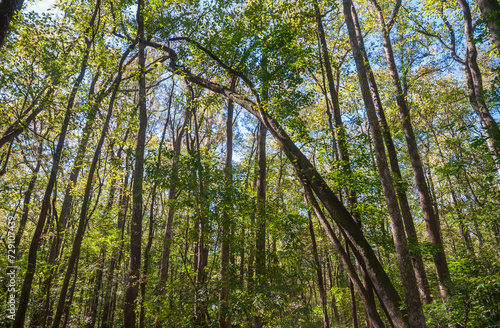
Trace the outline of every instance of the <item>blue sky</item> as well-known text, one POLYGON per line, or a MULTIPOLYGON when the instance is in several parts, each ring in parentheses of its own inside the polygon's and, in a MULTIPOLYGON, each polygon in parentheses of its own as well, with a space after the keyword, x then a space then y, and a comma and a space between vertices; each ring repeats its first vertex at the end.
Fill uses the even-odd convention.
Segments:
POLYGON ((53 11, 53 5, 55 4, 56 0, 36 0, 34 1, 30 1, 26 3, 26 10, 29 11, 34 11, 40 13, 53 11))

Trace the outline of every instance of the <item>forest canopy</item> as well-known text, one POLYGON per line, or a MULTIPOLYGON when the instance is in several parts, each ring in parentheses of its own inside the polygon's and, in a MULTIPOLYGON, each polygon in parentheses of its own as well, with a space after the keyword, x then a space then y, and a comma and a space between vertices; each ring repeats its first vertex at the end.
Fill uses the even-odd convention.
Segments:
POLYGON ((373 327, 500 327, 500 3, 496 0, 409 1, 195 0, 68 0, 44 1, 2 0, 0 4, 0 260, 0 325, 7 327, 140 327, 373 327))

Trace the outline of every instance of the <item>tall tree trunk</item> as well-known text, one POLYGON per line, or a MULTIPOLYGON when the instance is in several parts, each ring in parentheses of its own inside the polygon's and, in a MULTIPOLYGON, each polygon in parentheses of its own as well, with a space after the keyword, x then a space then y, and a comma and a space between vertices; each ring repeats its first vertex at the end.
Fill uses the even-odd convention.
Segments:
MULTIPOLYGON (((14 323, 14 328, 23 328, 33 280, 36 268, 37 254, 50 205, 50 199, 56 180, 63 149, 70 120, 77 92, 86 72, 92 42, 85 37, 86 47, 82 59, 80 71, 73 85, 67 105, 63 123, 59 136, 57 146, 54 154, 52 167, 48 182, 42 202, 40 213, 30 246, 28 256, 27 268, 24 279, 19 300, 19 304, 14 323)), ((96 9, 88 26, 92 27, 96 17, 97 10, 96 9)), ((88 28, 86 32, 90 32, 88 28)))
MULTIPOLYGON (((352 174, 350 163, 348 147, 348 137, 342 119, 338 94, 335 84, 324 30, 323 26, 321 13, 316 0, 314 6, 318 33, 318 37, 322 53, 327 79, 329 92, 332 100, 332 107, 328 106, 328 99, 326 99, 327 105, 331 111, 330 116, 333 116, 335 123, 334 136, 337 142, 338 157, 340 158, 343 171, 344 171, 347 178, 347 182, 345 188, 347 196, 347 200, 351 215, 353 215, 359 226, 361 229, 361 222, 359 219, 357 211, 357 196, 353 187, 351 186, 352 174)), ((365 286, 368 290, 369 295, 373 297, 372 285, 366 272, 363 272, 363 281, 365 286)), ((349 290, 353 290, 352 285, 349 290)))
POLYGON ((133 45, 132 45, 123 54, 118 67, 118 72, 114 82, 114 89, 110 101, 107 114, 101 133, 88 174, 78 225, 73 243, 71 254, 67 264, 67 270, 61 289, 56 312, 52 326, 52 328, 58 328, 65 308, 67 292, 73 270, 78 260, 85 231, 89 220, 88 213, 93 185, 94 174, 97 169, 102 147, 106 138, 116 97, 119 89, 122 75, 122 67, 125 60, 132 49, 133 45))
MULTIPOLYGON (((153 230, 154 214, 155 202, 157 190, 157 181, 155 181, 153 186, 151 203, 150 208, 150 215, 149 226, 148 241, 145 252, 145 262, 143 272, 143 276, 140 288, 141 288, 141 303, 139 324, 139 328, 144 327, 144 320, 145 310, 144 305, 146 281, 148 269, 149 258, 149 254, 152 244, 154 231, 153 230)), ((167 108, 167 118, 165 122, 160 142, 158 148, 158 157, 155 165, 158 170, 160 166, 162 157, 162 151, 166 135, 167 128, 170 122, 170 116, 173 92, 174 90, 174 83, 172 87, 167 108)), ((163 278, 160 271, 160 283, 164 289, 166 274, 163 278)), ((176 163, 172 165, 172 175, 177 175, 177 166, 176 163)), ((170 212, 170 205, 167 214, 167 224, 172 215, 170 212)), ((179 157, 178 152, 175 152, 175 146, 174 147, 174 158, 179 157)), ((169 190, 175 195, 176 191, 174 186, 174 190, 169 190)), ((170 239, 170 232, 167 239, 170 239)), ((176 146, 175 140, 172 141, 176 146)), ((169 192, 169 200, 171 195, 169 192)), ((170 223, 170 230, 171 228, 171 221, 170 223)))
MULTIPOLYGON (((371 0, 378 13, 378 20, 382 30, 383 43, 385 51, 386 58, 400 116, 405 135, 410 160, 414 175, 416 186, 419 192, 419 197, 429 240, 435 251, 433 254, 434 263, 440 287, 441 297, 445 300, 448 296, 448 288, 450 276, 441 236, 441 230, 439 220, 434 210, 432 198, 426 181, 421 158, 418 149, 416 138, 412 126, 410 113, 398 73, 390 38, 390 33, 391 27, 396 17, 398 5, 393 13, 389 25, 385 23, 382 10, 375 0, 371 0)), ((417 237, 412 233, 411 238, 417 237)), ((426 297, 425 300, 431 297, 426 297)))
POLYGON ((477 60, 477 50, 473 36, 474 30, 470 8, 466 0, 456 0, 462 10, 464 17, 464 32, 466 36, 466 55, 465 59, 462 63, 464 67, 468 86, 469 98, 471 105, 478 115, 480 122, 485 133, 488 138, 487 145, 495 161, 497 167, 500 172, 500 129, 497 122, 492 117, 487 105, 484 93, 482 75, 477 60))
MULTIPOLYGON (((194 195, 196 203, 196 208, 197 220, 195 224, 195 229, 198 233, 198 238, 195 247, 195 267, 196 275, 195 280, 194 303, 194 322, 195 326, 202 327, 206 325, 208 318, 207 300, 203 295, 207 282, 207 276, 206 267, 208 263, 208 252, 207 239, 206 235, 208 226, 206 210, 208 206, 206 196, 205 173, 202 159, 200 137, 200 129, 196 113, 193 110, 194 140, 194 148, 192 151, 195 156, 196 165, 193 174, 197 178, 198 186, 198 190, 194 191, 194 195)), ((187 86, 191 97, 191 101, 194 101, 194 92, 192 87, 188 82, 187 86)))
POLYGON ((379 298, 385 305, 388 312, 392 319, 395 326, 400 327, 407 327, 407 323, 400 308, 401 299, 370 245, 364 236, 361 230, 350 214, 311 163, 295 144, 278 122, 266 111, 262 107, 245 97, 218 84, 195 75, 186 70, 179 67, 175 64, 176 54, 172 49, 165 45, 146 40, 147 45, 167 51, 172 59, 168 69, 178 74, 183 73, 185 79, 202 87, 225 96, 234 101, 260 120, 271 132, 278 145, 284 152, 297 173, 301 175, 303 181, 309 185, 334 220, 347 236, 350 242, 358 252, 355 253, 359 260, 365 266, 379 298))
POLYGON ((266 142, 267 128, 260 122, 257 146, 257 223, 257 227, 255 245, 256 245, 255 266, 255 271, 257 283, 260 285, 264 284, 264 278, 266 266, 266 241, 265 243, 266 235, 266 170, 267 172, 266 163, 266 142))
MULTIPOLYGON (((388 154, 391 170, 397 176, 397 192, 402 215, 408 238, 408 242, 413 250, 411 255, 413 260, 415 275, 417 279, 420 294, 423 299, 424 303, 429 304, 432 300, 431 294, 422 258, 419 252, 419 243, 413 219, 408 202, 393 140, 389 129, 373 72, 370 66, 366 51, 363 46, 361 49, 363 53, 375 106, 377 111, 388 154)), ((402 111, 406 111, 406 116, 402 117, 403 125, 406 134, 409 153, 413 169, 419 171, 422 175, 418 174, 419 179, 423 177, 422 165, 419 154, 409 115, 408 109, 395 64, 390 37, 390 30, 394 22, 400 5, 400 1, 396 2, 395 8, 391 16, 391 20, 388 25, 384 22, 383 14, 381 9, 375 0, 370 0, 376 9, 378 14, 378 20, 382 30, 384 47, 391 77, 396 94, 397 103, 401 113, 402 111), (403 110, 401 104, 405 104, 403 110)), ((440 237, 439 223, 436 216, 433 214, 432 199, 424 197, 425 201, 422 205, 423 212, 426 219, 426 224, 429 225, 428 220, 437 220, 438 224, 438 233, 440 237)), ((361 32, 359 28, 359 23, 355 23, 357 36, 358 38, 362 38, 361 32)), ((420 184, 421 180, 417 183, 417 188, 427 188, 424 176, 424 187, 420 184)), ((442 266, 447 268, 445 256, 442 266)), ((417 180, 417 173, 414 178, 417 180)), ((422 191, 418 193, 422 196, 422 191)))
MULTIPOLYGON (((220 270, 221 280, 221 288, 219 296, 219 328, 229 328, 230 322, 228 317, 229 307, 228 287, 230 278, 228 270, 230 257, 231 210, 232 198, 232 164, 233 142, 233 121, 234 103, 232 100, 228 100, 226 124, 226 148, 224 172, 224 185, 226 198, 224 200, 221 230, 221 253, 220 258, 221 266, 220 270)), ((230 77, 230 89, 234 91, 236 86, 236 77, 230 77)))
POLYGON ((359 82, 367 114, 369 120, 371 133, 375 151, 380 180, 381 180, 385 198, 391 220, 393 236, 399 268, 405 294, 405 302, 408 313, 408 321, 411 327, 426 327, 426 323, 419 294, 417 282, 414 273, 405 233, 404 227, 394 187, 390 173, 385 152, 383 140, 379 124, 369 86, 364 60, 361 49, 364 48, 362 38, 357 38, 355 25, 357 20, 357 15, 354 6, 350 0, 343 0, 344 10, 344 15, 349 33, 349 37, 358 73, 359 82))
MULTIPOLYGON (((176 131, 172 131, 173 157, 171 167, 170 186, 168 194, 168 203, 167 216, 163 235, 162 248, 160 263, 159 281, 157 289, 157 294, 159 297, 159 303, 161 307, 166 291, 166 284, 168 275, 170 260, 170 250, 172 239, 172 227, 175 211, 174 202, 178 195, 179 164, 179 160, 183 137, 192 114, 193 109, 192 97, 190 97, 189 104, 185 111, 185 115, 183 124, 176 131)), ((170 112, 174 90, 174 86, 172 86, 172 90, 169 98, 168 109, 166 109, 170 112)), ((162 327, 161 320, 156 320, 155 325, 156 328, 162 327)))
POLYGON ((138 0, 137 15, 139 46, 138 64, 139 74, 139 82, 138 80, 139 94, 138 108, 139 110, 139 127, 137 136, 133 187, 132 191, 133 205, 130 233, 130 256, 124 306, 123 311, 123 322, 124 328, 135 328, 136 324, 136 314, 135 310, 139 287, 140 276, 142 236, 143 194, 144 157, 147 122, 147 118, 145 63, 144 24, 143 12, 145 5, 145 0, 138 0))
MULTIPOLYGON (((256 190, 257 192, 256 215, 255 250, 255 282, 259 293, 265 287, 266 283, 266 201, 266 177, 267 173, 266 152, 266 142, 267 128, 261 123, 259 123, 259 131, 257 139, 257 179, 256 190)), ((254 318, 256 327, 262 327, 264 324, 260 316, 254 318)))
POLYGON ((500 54, 500 4, 498 0, 477 0, 477 4, 485 21, 492 39, 495 44, 498 51, 500 54))

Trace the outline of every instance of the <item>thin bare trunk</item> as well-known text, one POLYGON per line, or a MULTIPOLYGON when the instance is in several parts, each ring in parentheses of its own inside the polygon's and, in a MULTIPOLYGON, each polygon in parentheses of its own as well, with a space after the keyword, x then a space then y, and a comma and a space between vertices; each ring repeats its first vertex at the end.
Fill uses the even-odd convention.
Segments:
MULTIPOLYGON (((159 297, 159 302, 162 302, 166 292, 166 283, 168 275, 170 259, 170 253, 172 238, 172 227, 175 210, 173 204, 179 193, 178 189, 179 169, 178 163, 182 144, 182 140, 193 111, 192 97, 190 97, 188 108, 186 108, 184 122, 176 131, 172 131, 173 155, 171 167, 170 186, 168 193, 168 203, 167 216, 163 235, 162 252, 160 263, 159 281, 157 289, 157 294, 159 297)), ((170 96, 167 110, 170 112, 174 90, 174 86, 172 86, 172 90, 170 96)), ((156 320, 155 325, 156 328, 160 328, 162 325, 160 320, 156 320)))
MULTIPOLYGON (((232 100, 228 100, 226 124, 226 148, 224 174, 225 195, 226 195, 222 217, 221 232, 221 252, 220 259, 221 265, 220 272, 222 285, 219 296, 219 328, 227 328, 231 325, 228 317, 229 309, 228 285, 230 280, 228 271, 230 256, 230 235, 231 227, 230 220, 232 199, 231 195, 232 191, 232 164, 233 142, 233 121, 234 103, 232 100)), ((235 91, 236 83, 236 78, 231 77, 230 82, 230 89, 235 91)))

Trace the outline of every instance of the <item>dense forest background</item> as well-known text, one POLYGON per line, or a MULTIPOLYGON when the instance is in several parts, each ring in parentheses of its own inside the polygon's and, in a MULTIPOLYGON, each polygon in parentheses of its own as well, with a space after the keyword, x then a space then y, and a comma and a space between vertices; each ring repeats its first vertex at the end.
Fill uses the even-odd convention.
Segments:
POLYGON ((5 0, 0 5, 0 249, 0 277, 1 325, 9 327, 500 327, 500 69, 500 5, 497 0, 407 1, 358 0, 266 1, 57 0, 49 12, 29 11, 34 4, 5 0))

